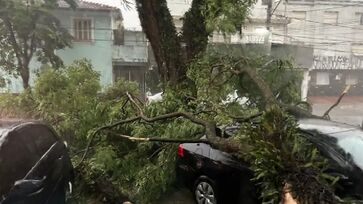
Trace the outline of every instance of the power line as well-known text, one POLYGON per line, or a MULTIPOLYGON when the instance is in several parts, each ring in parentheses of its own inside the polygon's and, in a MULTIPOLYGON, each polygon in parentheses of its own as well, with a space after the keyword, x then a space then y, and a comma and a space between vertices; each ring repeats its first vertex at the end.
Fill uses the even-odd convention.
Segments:
MULTIPOLYGON (((316 47, 316 43, 315 45, 310 45, 312 46, 306 45, 296 45, 302 47, 310 48, 318 50, 323 50, 337 52, 345 53, 349 54, 353 53, 351 51, 343 50, 336 49, 326 48, 316 47)), ((299 42, 300 42, 302 41, 298 41, 300 40, 295 38, 295 37, 283 35, 277 34, 275 32, 275 35, 278 35, 286 37, 293 39, 294 39, 299 42)))
POLYGON ((302 21, 310 22, 315 23, 327 25, 339 27, 350 28, 350 29, 363 30, 363 28, 358 28, 354 27, 346 26, 340 24, 328 23, 323 22, 315 21, 304 19, 297 18, 293 17, 283 16, 284 15, 272 14, 278 17, 283 17, 287 18, 294 19, 302 21))
MULTIPOLYGON (((325 8, 317 9, 312 9, 304 10, 305 12, 320 11, 330 10, 342 8, 357 6, 362 6, 363 8, 363 3, 361 4, 357 4, 345 5, 334 7, 325 8)), ((266 8, 253 8, 255 9, 266 10, 266 8)), ((286 10, 289 11, 294 11, 292 10, 286 10)), ((292 5, 290 4, 285 4, 288 5, 292 5)))
POLYGON ((363 6, 363 4, 354 4, 350 5, 345 5, 334 7, 326 8, 316 9, 306 10, 306 12, 319 11, 332 10, 336 9, 349 7, 356 6, 363 6))
MULTIPOLYGON (((331 27, 325 27, 325 25, 336 27, 347 28, 355 30, 363 30, 363 29, 358 27, 354 27, 346 26, 347 22, 342 25, 340 24, 325 23, 323 22, 313 21, 305 19, 296 18, 292 17, 286 17, 289 18, 294 19, 302 21, 310 22, 314 23, 323 24, 324 26, 319 27, 314 25, 311 25, 311 30, 305 28, 307 27, 303 26, 304 29, 296 28, 287 28, 290 30, 300 31, 300 30, 304 32, 314 32, 318 29, 324 28, 325 32, 331 29, 334 29, 331 27)), ((359 42, 360 40, 356 40, 350 41, 342 40, 342 42, 340 43, 351 42, 356 43, 354 42, 359 42)), ((349 35, 353 35, 355 34, 351 31, 347 32, 341 33, 342 35, 346 34, 345 35, 351 34, 349 35)), ((321 39, 324 40, 330 40, 331 42, 331 39, 323 38, 321 39)), ((355 21, 351 21, 350 23, 354 23, 355 21)), ((302 36, 303 38, 307 38, 308 37, 302 36)), ((334 34, 340 34, 335 32, 334 32, 334 34)), ((318 39, 315 37, 311 39, 318 39)), ((339 39, 333 39, 336 40, 341 40, 339 39)), ((356 21, 357 22, 358 22, 358 20, 356 21)), ((361 40, 362 41, 363 41, 363 39, 361 40)), ((314 35, 316 35, 315 33, 314 35)), ((323 35, 322 33, 321 35, 323 35)))
MULTIPOLYGON (((356 43, 360 41, 361 43, 363 40, 363 39, 355 40, 338 39, 334 39, 325 37, 316 37, 316 35, 312 36, 306 35, 294 35, 294 37, 301 38, 309 39, 324 40, 330 42, 334 41, 335 42, 347 42, 356 43)), ((284 34, 280 34, 275 32, 275 34, 282 35, 284 34)), ((289 35, 283 35, 286 36, 291 36, 291 34, 289 35)))
POLYGON ((350 40, 352 41, 337 39, 330 39, 322 38, 318 38, 314 36, 297 36, 295 35, 294 37, 290 35, 286 35, 277 33, 273 33, 273 34, 278 36, 289 37, 297 39, 301 39, 301 38, 305 39, 318 40, 326 40, 326 42, 313 42, 316 44, 325 44, 329 45, 336 44, 351 43, 355 43, 358 41, 350 40))

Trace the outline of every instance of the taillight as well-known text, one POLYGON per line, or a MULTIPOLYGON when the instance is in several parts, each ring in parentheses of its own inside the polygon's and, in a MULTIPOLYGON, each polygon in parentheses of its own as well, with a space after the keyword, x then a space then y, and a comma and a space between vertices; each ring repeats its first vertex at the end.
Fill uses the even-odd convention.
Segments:
POLYGON ((177 154, 179 157, 184 157, 184 149, 181 143, 178 147, 177 154))

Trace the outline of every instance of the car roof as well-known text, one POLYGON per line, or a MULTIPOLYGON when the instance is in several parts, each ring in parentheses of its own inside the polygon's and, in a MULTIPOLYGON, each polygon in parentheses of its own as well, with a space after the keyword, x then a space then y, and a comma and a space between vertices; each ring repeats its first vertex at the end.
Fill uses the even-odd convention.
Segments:
POLYGON ((300 129, 309 132, 316 132, 334 137, 338 139, 342 139, 344 137, 361 137, 363 140, 363 131, 359 126, 355 126, 343 123, 327 120, 323 119, 309 118, 299 119, 298 124, 300 129))
POLYGON ((23 125, 27 123, 42 123, 39 121, 34 120, 20 119, 0 119, 0 136, 5 132, 10 130, 16 127, 16 126, 23 125))

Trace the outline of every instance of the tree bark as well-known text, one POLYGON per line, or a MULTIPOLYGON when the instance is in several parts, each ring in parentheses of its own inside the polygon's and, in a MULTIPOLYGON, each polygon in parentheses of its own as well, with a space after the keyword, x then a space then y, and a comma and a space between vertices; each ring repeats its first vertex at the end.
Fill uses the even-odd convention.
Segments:
POLYGON ((167 0, 136 0, 137 7, 142 27, 151 45, 158 66, 158 70, 163 86, 168 85, 172 87, 183 87, 194 88, 194 83, 191 83, 187 76, 187 67, 189 62, 206 50, 208 43, 208 38, 210 34, 206 28, 206 19, 202 12, 202 8, 206 6, 206 0, 193 0, 192 6, 189 11, 185 13, 183 26, 182 29, 182 37, 178 35, 177 30, 174 24, 173 19, 167 6, 167 0))
POLYGON ((168 8, 166 0, 136 0, 136 3, 142 28, 150 42, 158 67, 159 74, 163 84, 165 85, 176 86, 183 83, 186 78, 186 68, 185 59, 178 35, 171 15, 168 8))
POLYGON ((9 32, 9 36, 10 42, 14 50, 15 56, 17 60, 17 71, 19 72, 22 79, 23 86, 24 90, 30 89, 29 88, 29 63, 34 51, 34 44, 33 46, 34 40, 32 36, 31 45, 30 44, 31 48, 29 55, 27 52, 28 52, 27 39, 24 39, 24 49, 23 53, 22 50, 19 44, 22 43, 17 40, 15 32, 13 28, 13 24, 11 22, 8 18, 4 18, 3 20, 6 28, 9 32))
MULTIPOLYGON (((29 84, 30 74, 30 70, 29 66, 31 57, 30 57, 26 55, 28 53, 24 53, 23 60, 22 64, 21 62, 22 67, 19 67, 20 73, 22 79, 23 85, 24 90, 28 90, 30 88, 29 84)), ((25 50, 24 52, 26 52, 25 50)))
POLYGON ((208 43, 208 38, 211 33, 207 31, 205 15, 202 14, 203 7, 207 6, 206 5, 206 0, 193 0, 192 6, 191 6, 190 10, 185 13, 182 31, 183 31, 183 38, 186 48, 186 54, 188 62, 192 60, 200 54, 206 50, 208 43))
POLYGON ((24 90, 28 90, 30 88, 29 83, 29 77, 30 79, 29 71, 29 67, 25 68, 26 67, 22 68, 21 73, 22 82, 24 90))

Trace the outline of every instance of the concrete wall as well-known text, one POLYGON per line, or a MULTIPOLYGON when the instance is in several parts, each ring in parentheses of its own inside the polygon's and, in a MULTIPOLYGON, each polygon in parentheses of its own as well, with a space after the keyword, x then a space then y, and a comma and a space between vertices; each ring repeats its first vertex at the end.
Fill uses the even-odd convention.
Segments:
POLYGON ((148 60, 148 51, 147 40, 144 33, 141 31, 134 31, 126 30, 124 33, 124 45, 118 46, 113 46, 113 54, 114 64, 116 64, 120 62, 137 62, 135 63, 143 62, 147 62, 148 60))
POLYGON ((360 14, 363 13, 363 1, 341 1, 337 0, 325 1, 313 1, 293 0, 286 3, 282 3, 276 11, 274 16, 285 16, 291 20, 288 26, 286 34, 291 44, 298 44, 314 48, 314 56, 345 56, 349 58, 356 49, 359 48, 363 49, 361 43, 363 40, 363 25, 360 25, 360 14), (337 15, 336 21, 334 18, 333 12, 337 15))
POLYGON ((112 84, 112 61, 113 51, 112 20, 110 12, 104 11, 78 11, 64 10, 60 10, 55 12, 55 16, 59 19, 64 27, 68 29, 71 34, 73 34, 73 18, 83 18, 92 19, 93 28, 93 40, 90 42, 74 42, 72 48, 57 51, 57 53, 63 60, 66 65, 71 64, 75 60, 85 58, 90 60, 95 70, 101 74, 101 85, 106 86, 112 84))

